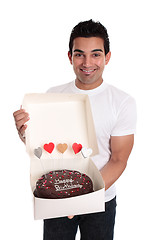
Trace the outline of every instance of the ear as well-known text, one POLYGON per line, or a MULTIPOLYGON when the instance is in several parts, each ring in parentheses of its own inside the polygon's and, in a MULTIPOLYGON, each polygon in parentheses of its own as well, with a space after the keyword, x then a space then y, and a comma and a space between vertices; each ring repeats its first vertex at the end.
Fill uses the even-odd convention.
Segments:
POLYGON ((106 54, 105 59, 105 65, 107 65, 111 57, 111 52, 110 51, 106 54))
POLYGON ((72 64, 72 57, 70 51, 68 51, 68 57, 71 64, 72 64))

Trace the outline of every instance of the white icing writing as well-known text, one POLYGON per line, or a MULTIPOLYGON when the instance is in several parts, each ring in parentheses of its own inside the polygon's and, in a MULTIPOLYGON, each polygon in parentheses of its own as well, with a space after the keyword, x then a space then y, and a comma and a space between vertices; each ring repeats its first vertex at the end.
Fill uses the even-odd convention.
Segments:
POLYGON ((62 180, 58 179, 55 179, 55 184, 60 184, 71 183, 75 180, 71 179, 66 179, 62 180))
POLYGON ((63 186, 57 185, 55 184, 56 191, 60 191, 65 190, 76 188, 82 188, 82 184, 81 186, 80 184, 74 185, 72 183, 70 184, 64 184, 63 186))

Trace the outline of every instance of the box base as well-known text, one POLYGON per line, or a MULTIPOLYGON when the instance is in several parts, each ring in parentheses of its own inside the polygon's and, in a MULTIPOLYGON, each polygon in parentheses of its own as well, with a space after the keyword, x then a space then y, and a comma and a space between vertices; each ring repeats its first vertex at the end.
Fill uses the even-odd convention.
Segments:
POLYGON ((63 217, 73 215, 87 214, 89 213, 100 212, 105 211, 104 192, 104 188, 95 192, 75 197, 73 197, 62 199, 46 199, 38 198, 34 197, 34 218, 35 220, 42 219, 47 219, 52 218, 63 217))

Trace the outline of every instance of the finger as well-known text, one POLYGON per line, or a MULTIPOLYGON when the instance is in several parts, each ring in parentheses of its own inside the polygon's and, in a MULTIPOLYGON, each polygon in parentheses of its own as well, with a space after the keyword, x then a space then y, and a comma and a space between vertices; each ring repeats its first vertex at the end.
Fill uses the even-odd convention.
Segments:
POLYGON ((21 113, 24 113, 26 111, 23 109, 22 109, 15 111, 13 114, 14 118, 15 117, 21 113))
POLYGON ((72 216, 68 216, 69 219, 73 219, 74 218, 73 214, 72 216))
POLYGON ((27 128, 27 125, 26 124, 22 126, 19 130, 20 135, 23 136, 24 136, 26 128, 27 128))
POLYGON ((15 115, 14 118, 16 122, 24 118, 29 116, 29 114, 25 112, 19 112, 19 114, 15 115))
POLYGON ((26 142, 25 131, 26 127, 27 129, 27 125, 23 125, 25 126, 22 126, 20 130, 18 130, 18 133, 21 140, 25 143, 26 142))
POLYGON ((21 120, 17 121, 16 119, 16 126, 19 131, 23 126, 24 124, 25 126, 25 124, 29 119, 29 118, 27 115, 25 118, 24 116, 21 120))

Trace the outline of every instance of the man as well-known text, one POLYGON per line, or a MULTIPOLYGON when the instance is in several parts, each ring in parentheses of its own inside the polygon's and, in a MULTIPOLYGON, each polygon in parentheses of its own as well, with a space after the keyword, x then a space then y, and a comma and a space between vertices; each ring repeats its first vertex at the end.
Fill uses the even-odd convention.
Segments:
MULTIPOLYGON (((109 240, 113 240, 116 208, 116 193, 114 183, 120 176, 126 167, 129 156, 133 146, 136 121, 136 108, 134 99, 129 95, 114 87, 105 83, 103 80, 102 75, 105 67, 109 62, 111 55, 107 31, 101 23, 90 20, 89 21, 81 22, 73 29, 70 37, 68 57, 70 62, 73 66, 76 77, 75 81, 56 87, 49 89, 48 92, 55 93, 55 92, 66 93, 83 93, 88 94, 90 100, 97 138, 99 150, 99 154, 93 157, 92 159, 99 170, 104 180, 106 192, 105 193, 105 212, 89 214, 71 217, 44 220, 44 240, 49 240, 53 239, 57 240, 62 239, 70 240, 74 239, 79 225, 82 240, 100 240, 104 239, 109 240)), ((26 123, 29 119, 28 113, 21 109, 13 113, 20 138, 25 142, 24 134, 27 126, 26 123)))

